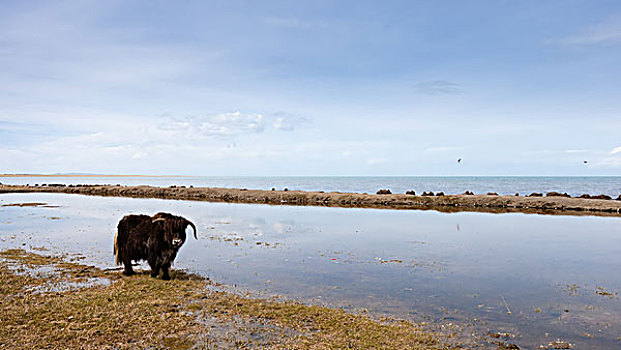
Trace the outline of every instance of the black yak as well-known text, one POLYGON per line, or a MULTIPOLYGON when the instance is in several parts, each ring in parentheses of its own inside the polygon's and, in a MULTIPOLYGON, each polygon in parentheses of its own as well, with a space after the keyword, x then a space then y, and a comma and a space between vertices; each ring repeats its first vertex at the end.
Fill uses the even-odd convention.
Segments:
POLYGON ((158 213, 153 216, 143 215, 125 215, 118 224, 117 231, 114 241, 114 250, 116 265, 124 265, 123 274, 129 276, 134 274, 132 267, 132 261, 146 260, 151 268, 151 277, 157 277, 161 268, 163 274, 162 279, 169 280, 169 269, 176 256, 179 249, 186 240, 186 230, 188 226, 192 227, 195 239, 198 239, 195 225, 185 218, 167 213, 158 213))

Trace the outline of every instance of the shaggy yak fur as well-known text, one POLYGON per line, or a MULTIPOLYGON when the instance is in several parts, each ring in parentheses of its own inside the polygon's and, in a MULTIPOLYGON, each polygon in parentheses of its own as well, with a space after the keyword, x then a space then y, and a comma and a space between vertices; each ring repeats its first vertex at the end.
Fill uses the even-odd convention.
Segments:
POLYGON ((125 215, 118 224, 117 231, 114 241, 114 250, 116 265, 124 265, 123 274, 129 276, 134 274, 132 267, 132 261, 146 260, 151 268, 151 277, 157 277, 161 268, 163 274, 162 279, 169 280, 169 269, 176 256, 179 249, 186 240, 186 227, 192 226, 195 239, 197 239, 196 226, 185 218, 167 213, 158 213, 153 216, 143 215, 125 215))

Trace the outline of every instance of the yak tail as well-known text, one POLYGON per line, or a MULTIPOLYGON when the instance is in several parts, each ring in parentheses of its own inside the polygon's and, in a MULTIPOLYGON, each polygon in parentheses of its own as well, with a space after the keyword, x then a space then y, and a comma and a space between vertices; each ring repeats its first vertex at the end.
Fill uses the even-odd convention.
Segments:
POLYGON ((118 231, 117 231, 114 237, 114 249, 115 261, 116 265, 121 265, 121 260, 119 256, 119 250, 117 238, 118 238, 118 231))

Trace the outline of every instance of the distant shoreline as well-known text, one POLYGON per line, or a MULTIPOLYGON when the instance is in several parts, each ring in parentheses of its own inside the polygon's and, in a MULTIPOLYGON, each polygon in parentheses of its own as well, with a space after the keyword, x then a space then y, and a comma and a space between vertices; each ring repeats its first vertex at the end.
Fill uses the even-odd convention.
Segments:
POLYGON ((0 177, 211 177, 271 177, 275 178, 316 177, 337 178, 341 177, 346 178, 500 178, 590 178, 621 178, 621 175, 144 175, 132 174, 128 175, 118 174, 17 174, 13 173, 11 174, 0 174, 0 177))
POLYGON ((0 177, 60 177, 192 177, 187 175, 118 175, 90 174, 0 174, 0 177))
POLYGON ((223 188, 173 186, 168 187, 105 185, 59 185, 47 186, 0 185, 0 193, 28 193, 32 192, 53 193, 61 193, 115 197, 150 198, 235 203, 306 206, 416 210, 432 210, 444 212, 530 213, 552 215, 588 215, 621 217, 621 200, 565 197, 561 195, 518 196, 489 194, 485 195, 468 194, 427 196, 402 194, 370 194, 314 191, 276 191, 223 188))

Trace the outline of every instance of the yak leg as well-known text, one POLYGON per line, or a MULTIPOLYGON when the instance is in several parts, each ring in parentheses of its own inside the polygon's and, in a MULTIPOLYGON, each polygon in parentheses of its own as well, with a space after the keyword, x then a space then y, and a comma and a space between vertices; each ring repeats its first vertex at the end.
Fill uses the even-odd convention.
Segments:
POLYGON ((151 277, 155 278, 159 275, 160 267, 155 260, 149 260, 148 262, 151 268, 151 277))
POLYGON ((152 267, 151 270, 151 277, 156 278, 159 274, 159 272, 160 268, 158 267, 152 267))
POLYGON ((123 274, 127 276, 130 276, 135 274, 132 267, 131 259, 127 261, 123 261, 124 269, 123 274))
POLYGON ((170 280, 171 278, 169 274, 170 263, 164 263, 166 264, 162 265, 163 276, 162 277, 163 280, 170 280))

